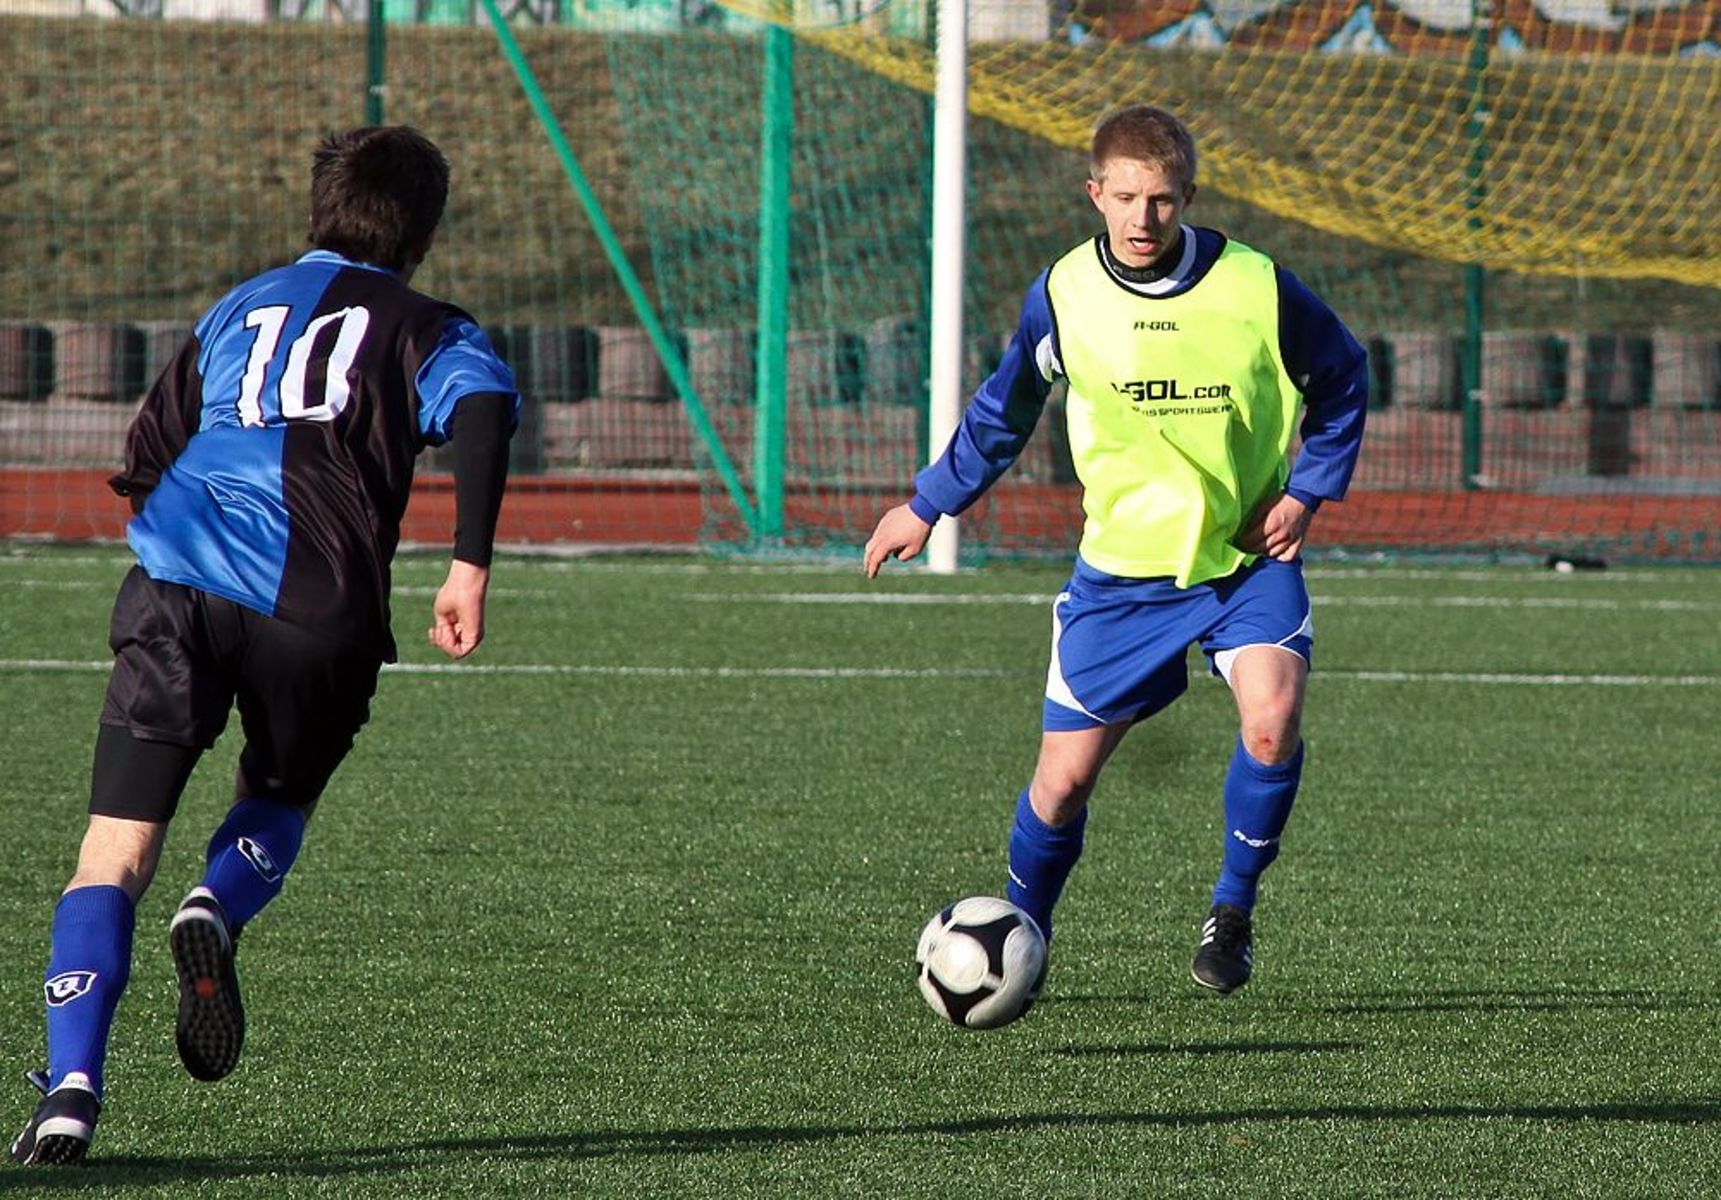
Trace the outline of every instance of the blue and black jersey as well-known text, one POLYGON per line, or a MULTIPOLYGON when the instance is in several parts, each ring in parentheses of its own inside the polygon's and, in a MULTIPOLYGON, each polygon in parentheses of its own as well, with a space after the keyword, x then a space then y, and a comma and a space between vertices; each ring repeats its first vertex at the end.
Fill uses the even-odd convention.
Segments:
POLYGON ((520 405, 514 379, 473 319, 459 308, 412 291, 395 273, 316 249, 292 264, 255 277, 229 292, 200 319, 191 338, 149 392, 127 436, 125 469, 109 485, 134 503, 127 539, 150 577, 194 587, 339 640, 374 646, 390 661, 394 657, 389 608, 390 569, 419 451, 446 441, 461 397, 482 393, 512 396, 516 422, 520 405))

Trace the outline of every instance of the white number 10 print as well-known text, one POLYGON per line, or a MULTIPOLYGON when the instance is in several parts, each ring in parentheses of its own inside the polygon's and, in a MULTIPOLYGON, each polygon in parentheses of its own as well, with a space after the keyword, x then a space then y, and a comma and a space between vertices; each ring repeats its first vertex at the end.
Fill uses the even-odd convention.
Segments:
MULTIPOLYGON (((278 387, 279 411, 283 420, 332 421, 348 404, 350 389, 347 377, 369 325, 369 311, 358 305, 315 317, 289 347, 286 366, 278 387), (305 395, 306 379, 317 337, 331 324, 338 324, 337 335, 325 361, 322 396, 312 404, 305 395)), ((273 359, 290 311, 287 305, 271 305, 252 310, 245 316, 244 327, 258 330, 241 383, 238 411, 242 426, 263 426, 262 395, 267 367, 273 359)))

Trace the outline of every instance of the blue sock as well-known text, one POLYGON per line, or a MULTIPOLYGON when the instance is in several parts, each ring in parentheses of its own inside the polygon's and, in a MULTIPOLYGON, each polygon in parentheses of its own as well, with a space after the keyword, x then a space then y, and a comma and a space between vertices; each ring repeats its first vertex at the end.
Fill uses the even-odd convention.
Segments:
POLYGON ((1082 853, 1087 811, 1085 807, 1073 821, 1058 827, 1049 826, 1034 813, 1029 800, 1029 790, 1025 788, 1018 799, 1009 846, 1009 872, 1008 899, 1033 917, 1048 942, 1052 935, 1052 912, 1070 872, 1082 853))
POLYGON ((1251 911, 1255 903, 1259 877, 1279 854, 1280 838, 1296 798, 1304 757, 1302 744, 1288 761, 1274 765, 1261 764, 1246 752, 1239 736, 1224 786, 1225 839, 1222 869, 1213 893, 1213 904, 1228 903, 1251 911))
POLYGON ((215 897, 234 932, 240 928, 281 892, 286 874, 299 853, 306 820, 300 808, 255 798, 237 801, 211 839, 207 852, 207 867, 201 885, 215 897))
POLYGON ((64 894, 54 910, 50 959, 45 974, 45 989, 49 1090, 74 1072, 84 1073, 98 1097, 102 1090, 106 1047, 116 1008, 129 979, 134 925, 134 903, 118 885, 79 887, 64 894))

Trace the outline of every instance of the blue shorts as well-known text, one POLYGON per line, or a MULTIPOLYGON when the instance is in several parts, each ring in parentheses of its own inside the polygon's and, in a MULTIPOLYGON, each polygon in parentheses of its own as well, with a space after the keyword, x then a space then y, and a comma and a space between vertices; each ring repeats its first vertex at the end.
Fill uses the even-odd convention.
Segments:
POLYGON ((1187 689, 1187 647, 1199 642, 1215 675, 1228 675, 1229 652, 1257 644, 1278 645, 1311 661, 1313 632, 1311 608, 1299 560, 1288 564, 1265 557, 1225 578, 1180 589, 1168 579, 1130 579, 1107 575, 1078 559, 1070 581, 1054 602, 1052 647, 1042 724, 1046 731, 1073 731, 1142 720, 1166 707, 1187 689))

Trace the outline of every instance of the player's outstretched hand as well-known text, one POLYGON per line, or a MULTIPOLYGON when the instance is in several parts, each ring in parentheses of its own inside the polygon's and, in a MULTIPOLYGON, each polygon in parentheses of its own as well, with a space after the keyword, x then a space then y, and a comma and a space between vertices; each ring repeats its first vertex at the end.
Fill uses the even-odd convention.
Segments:
POLYGON ((1249 553, 1262 554, 1283 562, 1293 561, 1300 552, 1313 514, 1303 503, 1287 493, 1278 493, 1264 500, 1235 540, 1237 547, 1249 553))
POLYGON ((456 559, 451 562, 449 573, 433 601, 433 623, 428 632, 430 642, 450 658, 459 659, 469 655, 484 639, 484 610, 490 569, 456 559))
POLYGON ((923 520, 906 503, 886 511, 864 549, 864 568, 868 578, 874 578, 887 558, 894 557, 901 561, 912 559, 924 549, 933 528, 923 520))

